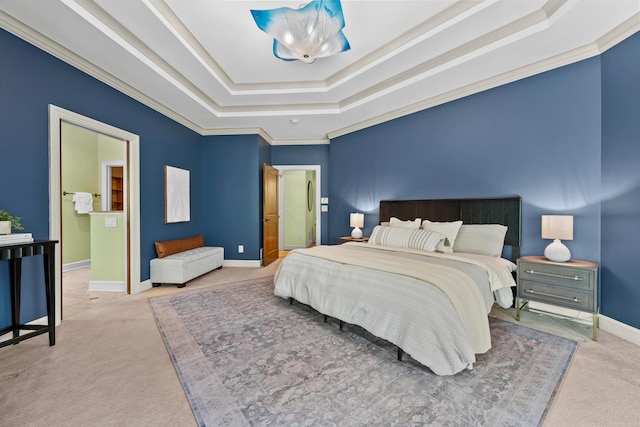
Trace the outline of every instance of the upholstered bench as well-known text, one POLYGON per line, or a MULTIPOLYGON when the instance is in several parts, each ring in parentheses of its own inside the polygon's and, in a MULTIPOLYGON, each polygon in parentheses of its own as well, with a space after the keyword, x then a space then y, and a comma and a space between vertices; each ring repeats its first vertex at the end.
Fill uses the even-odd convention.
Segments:
POLYGON ((158 257, 150 260, 150 279, 154 288, 164 283, 171 284, 177 284, 179 288, 186 286, 186 282, 211 271, 222 267, 224 260, 224 248, 204 246, 204 239, 202 235, 192 237, 155 243, 156 250, 158 257))

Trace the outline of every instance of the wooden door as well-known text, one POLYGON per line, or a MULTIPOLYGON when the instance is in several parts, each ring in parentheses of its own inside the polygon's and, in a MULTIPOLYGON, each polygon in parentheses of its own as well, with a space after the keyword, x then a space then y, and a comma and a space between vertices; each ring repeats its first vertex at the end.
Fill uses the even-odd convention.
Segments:
POLYGON ((278 236, 279 232, 278 225, 279 220, 278 211, 278 170, 265 163, 263 166, 263 257, 263 265, 266 266, 278 259, 279 253, 279 247, 278 236))

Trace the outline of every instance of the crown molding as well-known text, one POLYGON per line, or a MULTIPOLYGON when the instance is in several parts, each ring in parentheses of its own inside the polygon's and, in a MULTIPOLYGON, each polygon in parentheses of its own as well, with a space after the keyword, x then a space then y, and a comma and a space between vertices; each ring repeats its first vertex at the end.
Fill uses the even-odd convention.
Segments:
POLYGON ((202 128, 174 111, 161 104, 109 73, 102 70, 83 58, 28 26, 16 20, 0 10, 0 27, 12 34, 64 62, 149 107, 193 131, 197 133, 202 133, 202 128))
MULTIPOLYGON (((108 85, 200 135, 225 135, 258 134, 271 145, 306 145, 327 144, 335 138, 442 104, 544 72, 599 55, 640 30, 640 13, 636 14, 592 43, 555 56, 446 93, 395 110, 327 133, 327 139, 274 140, 263 128, 227 128, 221 129, 203 128, 171 109, 154 100, 128 84, 40 33, 0 11, 0 27, 40 49, 81 71, 108 85)), ((248 116, 258 112, 272 116, 282 113, 310 114, 341 113, 360 104, 375 94, 368 90, 345 101, 340 106, 327 104, 324 109, 310 105, 291 105, 284 109, 280 106, 265 106, 259 108, 229 107, 217 112, 221 116, 248 116), (313 107, 313 111, 296 111, 292 108, 308 108, 313 107)), ((553 14, 564 4, 564 0, 548 1, 549 10, 544 15, 553 14)), ((541 17, 537 12, 535 17, 529 16, 528 21, 530 25, 541 17)), ((396 77, 386 84, 398 83, 396 77)))
POLYGON ((297 140, 289 139, 282 140, 273 140, 270 144, 276 146, 293 145, 330 145, 330 139, 295 139, 297 140))
POLYGON ((523 67, 466 86, 393 111, 334 131, 327 134, 329 140, 354 132, 443 104, 458 99, 529 77, 599 55, 640 30, 640 13, 631 18, 601 37, 595 42, 523 67))
POLYGON ((620 25, 599 38, 596 43, 599 47, 600 53, 604 52, 636 33, 640 30, 640 13, 638 13, 625 21, 620 25))

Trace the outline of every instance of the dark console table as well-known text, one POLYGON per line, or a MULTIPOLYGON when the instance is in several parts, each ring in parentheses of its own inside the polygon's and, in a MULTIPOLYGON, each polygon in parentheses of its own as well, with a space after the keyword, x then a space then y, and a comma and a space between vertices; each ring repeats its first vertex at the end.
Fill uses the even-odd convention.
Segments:
POLYGON ((7 245, 0 245, 0 260, 8 260, 9 264, 12 322, 11 326, 0 330, 0 336, 12 331, 13 337, 6 341, 0 342, 0 348, 7 346, 37 335, 48 333, 50 346, 55 345, 55 245, 58 241, 50 240, 38 240, 33 242, 7 245), (34 325, 20 324, 21 279, 22 265, 22 257, 43 255, 45 287, 46 291, 47 325, 34 325), (31 331, 21 335, 22 330, 31 331))

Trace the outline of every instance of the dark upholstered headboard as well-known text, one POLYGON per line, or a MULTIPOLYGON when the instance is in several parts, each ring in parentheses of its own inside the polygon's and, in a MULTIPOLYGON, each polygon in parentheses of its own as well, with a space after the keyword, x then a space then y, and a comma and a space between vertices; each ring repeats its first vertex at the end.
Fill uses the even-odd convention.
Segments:
POLYGON ((499 224, 506 225, 508 229, 505 239, 505 244, 512 247, 511 259, 518 259, 521 243, 521 210, 522 203, 520 195, 503 198, 440 199, 426 200, 380 200, 379 222, 387 222, 392 217, 407 220, 418 218, 439 222, 462 220, 466 224, 499 224))

